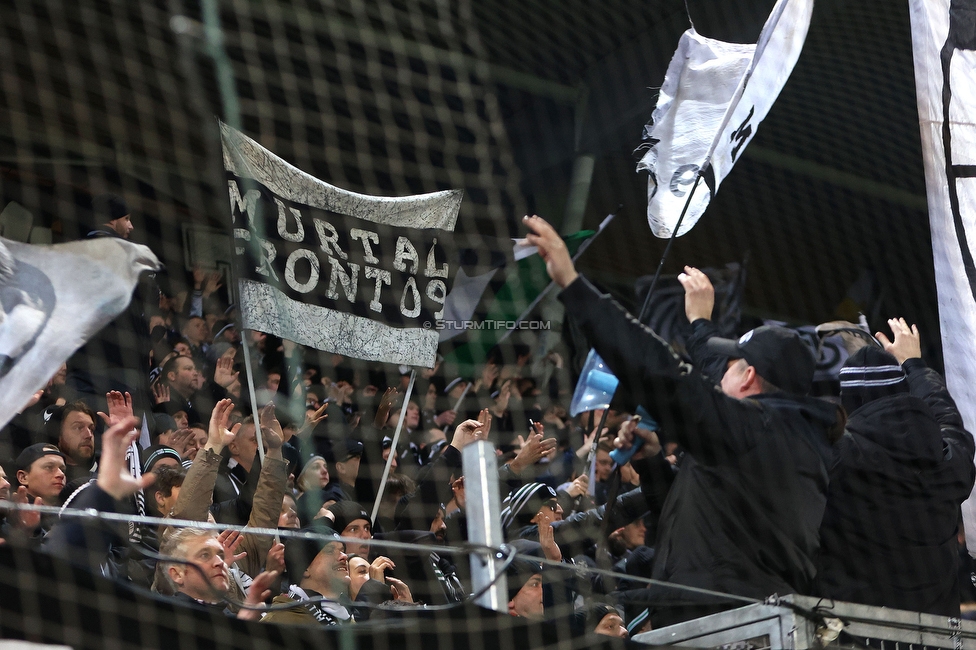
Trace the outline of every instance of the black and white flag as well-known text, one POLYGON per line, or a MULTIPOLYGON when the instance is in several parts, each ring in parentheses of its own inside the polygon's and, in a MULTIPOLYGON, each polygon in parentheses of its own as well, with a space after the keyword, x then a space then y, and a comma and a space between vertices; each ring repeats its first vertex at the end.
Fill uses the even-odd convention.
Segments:
POLYGON ((239 293, 243 327, 266 332, 321 350, 368 360, 415 366, 433 367, 439 339, 438 322, 444 319, 450 291, 457 277, 471 277, 513 262, 513 242, 453 233, 463 192, 456 190, 399 198, 373 197, 343 190, 304 173, 235 130, 221 124, 238 273, 239 293))
MULTIPOLYGON (((973 258, 976 241, 976 0, 910 0, 917 99, 943 348, 944 364, 947 384, 969 431, 976 431, 976 265, 973 258)), ((976 500, 972 496, 962 507, 969 551, 976 552, 976 500)))
POLYGON ((29 245, 0 238, 0 396, 0 427, 4 426, 28 403, 34 392, 46 385, 62 364, 90 338, 128 306, 140 273, 159 269, 160 262, 147 247, 120 239, 107 237, 50 246, 29 245))
POLYGON ((647 221, 654 235, 665 239, 671 236, 692 189, 701 179, 677 234, 682 236, 694 226, 771 108, 790 75, 804 44, 813 8, 813 0, 778 0, 767 20, 756 44, 734 44, 704 37, 691 28, 683 34, 667 71, 651 121, 644 129, 644 142, 638 150, 647 149, 636 170, 649 172, 647 221))

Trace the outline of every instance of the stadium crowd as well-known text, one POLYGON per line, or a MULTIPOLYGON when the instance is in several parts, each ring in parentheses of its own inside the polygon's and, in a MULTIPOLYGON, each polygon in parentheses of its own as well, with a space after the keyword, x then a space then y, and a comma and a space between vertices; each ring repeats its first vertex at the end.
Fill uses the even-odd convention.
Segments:
MULTIPOLYGON (((601 430, 599 411, 568 417, 571 379, 559 353, 537 360, 517 345, 510 359, 498 353, 473 377, 450 376, 441 365, 419 371, 410 401, 401 409, 410 368, 389 368, 316 352, 259 332, 240 331, 235 306, 221 301, 221 275, 194 270, 192 291, 172 292, 161 284, 140 287, 129 310, 80 350, 0 434, 0 499, 11 502, 196 521, 201 526, 132 524, 6 508, 1 532, 4 543, 41 549, 193 606, 261 622, 341 625, 412 608, 460 602, 472 594, 468 555, 451 550, 468 542, 462 450, 474 441, 490 440, 498 450, 502 532, 516 555, 506 570, 510 614, 588 632, 621 637, 743 604, 741 599, 796 593, 953 616, 974 596, 970 563, 960 536, 960 504, 972 491, 974 446, 942 378, 922 362, 917 329, 898 318, 888 322, 893 335, 865 336, 842 370, 838 397, 811 397, 815 355, 792 330, 759 326, 736 341, 719 338, 710 320, 715 296, 706 274, 688 266, 681 276, 692 333, 685 359, 577 273, 561 239, 542 218, 525 221, 571 316, 622 383, 601 430), (260 439, 244 377, 242 336, 249 337, 260 439), (375 519, 370 514, 389 455, 395 457, 375 519), (318 536, 272 536, 238 528, 301 530, 318 536), (615 448, 630 450, 639 439, 639 450, 620 468, 610 457, 615 448), (656 426, 638 427, 637 405, 643 406, 656 426), (404 418, 399 446, 391 448, 401 411, 404 418)), ((127 209, 118 197, 101 197, 95 204, 101 220, 88 236, 128 237, 133 228, 127 209)))

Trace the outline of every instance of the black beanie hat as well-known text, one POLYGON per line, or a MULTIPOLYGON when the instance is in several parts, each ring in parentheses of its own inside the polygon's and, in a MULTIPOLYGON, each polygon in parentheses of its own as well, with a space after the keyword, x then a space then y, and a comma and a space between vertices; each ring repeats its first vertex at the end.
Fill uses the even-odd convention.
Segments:
POLYGON ((116 220, 131 214, 124 200, 120 196, 113 194, 103 194, 93 198, 93 211, 99 223, 104 223, 116 220))
POLYGON ((352 522, 359 519, 363 519, 371 523, 370 516, 359 503, 348 500, 341 500, 327 508, 335 517, 333 524, 333 528, 340 533, 352 522))
POLYGON ((841 402, 848 414, 872 401, 899 393, 907 393, 909 389, 904 370, 893 355, 875 346, 865 346, 849 357, 840 371, 841 402))

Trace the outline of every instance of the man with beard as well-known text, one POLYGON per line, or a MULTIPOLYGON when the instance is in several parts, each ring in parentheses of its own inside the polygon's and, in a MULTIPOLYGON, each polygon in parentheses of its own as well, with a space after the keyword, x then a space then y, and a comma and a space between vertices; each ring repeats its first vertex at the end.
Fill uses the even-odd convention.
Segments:
POLYGON ((85 403, 78 401, 60 408, 54 407, 45 412, 51 416, 45 425, 50 439, 64 455, 66 482, 69 484, 79 479, 89 480, 97 468, 94 458, 95 452, 94 435, 95 425, 94 414, 85 403))

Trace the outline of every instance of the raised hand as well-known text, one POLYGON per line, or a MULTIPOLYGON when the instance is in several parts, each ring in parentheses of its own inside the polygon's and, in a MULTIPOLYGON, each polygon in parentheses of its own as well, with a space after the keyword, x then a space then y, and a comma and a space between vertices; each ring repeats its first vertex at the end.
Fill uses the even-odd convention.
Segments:
POLYGON ((386 426, 390 413, 399 401, 401 396, 396 388, 390 386, 384 393, 377 408, 373 423, 374 428, 381 429, 386 426))
POLYGON ((259 413, 261 428, 264 440, 268 447, 269 454, 276 451, 280 454, 280 450, 284 442, 284 436, 282 428, 275 414, 275 406, 273 402, 263 407, 259 413))
MULTIPOLYGON (((41 519, 41 515, 40 511, 19 510, 11 512, 8 516, 8 521, 11 521, 15 527, 28 534, 34 531, 40 525, 41 519)), ((21 486, 11 496, 11 502, 24 505, 30 503, 26 487, 21 486)), ((44 505, 41 498, 38 497, 34 500, 33 505, 39 506, 44 505)))
POLYGON ((486 439, 490 431, 491 421, 491 415, 486 408, 480 412, 478 420, 467 420, 461 423, 456 428, 450 445, 462 451, 464 447, 473 442, 486 439))
POLYGON ((562 561, 562 555, 561 550, 554 539, 554 532, 552 524, 555 513, 547 507, 543 507, 539 512, 537 516, 537 522, 539 538, 539 542, 546 558, 549 560, 558 562, 562 561))
POLYGON ((120 420, 107 429, 102 436, 102 450, 98 469, 97 486, 117 500, 122 499, 142 489, 146 488, 154 482, 155 477, 152 473, 146 474, 137 480, 129 471, 126 456, 129 446, 140 434, 134 427, 140 421, 132 416, 120 420))
POLYGON ((387 557, 379 556, 371 563, 368 570, 370 579, 385 582, 386 577, 384 573, 386 569, 395 569, 395 563, 387 557))
POLYGON ((657 435, 655 432, 638 427, 639 418, 633 417, 623 423, 618 429, 618 434, 613 443, 615 448, 620 449, 630 449, 637 437, 643 438, 645 442, 639 451, 634 454, 633 459, 636 460, 657 454, 661 451, 661 444, 657 435))
POLYGON ((170 401, 171 397, 169 387, 161 381, 157 381, 152 388, 153 399, 155 404, 159 405, 170 401))
POLYGON ((226 389, 230 387, 238 378, 240 373, 233 370, 234 362, 234 357, 220 357, 217 361, 214 373, 214 382, 226 389))
POLYGON ((226 530, 217 535, 217 540, 223 548, 224 552, 224 561, 228 567, 247 556, 247 552, 236 553, 237 549, 244 540, 243 534, 239 531, 233 530, 226 530))
POLYGON ((111 426, 125 419, 133 417, 132 397, 127 391, 124 395, 118 391, 110 391, 106 396, 108 414, 102 412, 98 412, 99 417, 105 422, 105 424, 111 426))
POLYGON ((542 458, 556 449, 557 442, 555 438, 544 439, 541 423, 536 423, 536 431, 529 434, 527 440, 518 435, 518 440, 521 447, 515 458, 509 463, 511 470, 518 474, 536 463, 542 458))
POLYGON ((185 458, 187 453, 187 452, 194 442, 195 434, 192 429, 186 428, 175 431, 171 440, 171 447, 177 451, 181 457, 185 458))
POLYGON ((266 557, 265 570, 268 572, 274 572, 279 573, 283 572, 285 567, 284 556, 284 544, 280 542, 276 542, 270 549, 266 557))
POLYGON ((316 410, 311 412, 306 411, 304 424, 299 431, 295 434, 301 437, 306 433, 310 433, 319 422, 327 417, 326 411, 328 407, 328 403, 325 403, 316 410))
POLYGON ((527 239, 530 244, 537 247, 541 258, 545 261, 548 274, 560 287, 564 288, 574 281, 578 276, 568 250, 562 238, 550 224, 538 216, 524 216, 523 222, 531 232, 527 235, 527 239))
POLYGON ((280 571, 264 571, 254 578, 247 591, 244 603, 247 607, 241 608, 235 617, 241 620, 248 620, 253 621, 260 620, 262 612, 260 606, 273 595, 276 583, 280 575, 280 571))
POLYGON ((921 358, 920 335, 916 325, 909 326, 904 318, 892 318, 887 321, 894 335, 894 342, 890 341, 884 333, 879 332, 875 335, 886 351, 892 354, 900 364, 911 358, 921 358))
MULTIPOLYGON (((202 289, 202 293, 204 297, 210 296, 212 294, 223 286, 222 280, 224 275, 219 271, 214 271, 206 275, 202 289)), ((194 273, 195 277, 196 282, 196 273, 194 273)))
POLYGON ((233 441, 241 425, 237 424, 231 429, 227 429, 234 406, 232 400, 224 399, 217 402, 212 411, 208 429, 208 440, 204 448, 218 454, 229 444, 233 441))
POLYGON ((690 322, 700 319, 711 320, 714 303, 714 289, 711 282, 705 274, 697 268, 685 266, 683 272, 677 276, 685 291, 685 308, 686 316, 690 322))
POLYGON ((587 474, 580 474, 572 483, 567 491, 570 497, 575 498, 573 499, 588 493, 589 479, 587 474))
POLYGON ((402 581, 389 575, 386 579, 387 583, 390 585, 392 594, 394 600, 401 601, 407 603, 413 603, 412 594, 408 586, 402 581))

